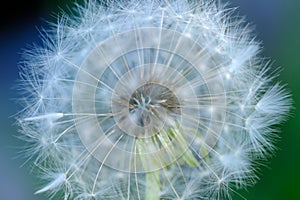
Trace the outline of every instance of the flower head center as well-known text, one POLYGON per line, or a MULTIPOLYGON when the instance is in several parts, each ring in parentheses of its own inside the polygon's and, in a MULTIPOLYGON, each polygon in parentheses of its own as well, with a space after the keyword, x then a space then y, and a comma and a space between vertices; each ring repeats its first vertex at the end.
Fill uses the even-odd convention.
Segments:
POLYGON ((141 127, 145 127, 151 124, 156 124, 160 121, 164 121, 165 116, 161 116, 162 110, 164 114, 178 113, 179 105, 178 100, 172 91, 166 87, 161 85, 152 83, 148 83, 140 87, 134 91, 129 100, 129 111, 131 119, 135 124, 141 127))

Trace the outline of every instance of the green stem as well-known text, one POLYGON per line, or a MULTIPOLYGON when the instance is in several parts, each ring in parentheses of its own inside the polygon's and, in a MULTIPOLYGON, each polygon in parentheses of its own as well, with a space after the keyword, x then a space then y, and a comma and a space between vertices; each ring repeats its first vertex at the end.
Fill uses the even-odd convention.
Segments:
MULTIPOLYGON (((183 131, 178 124, 177 126, 166 131, 162 131, 158 134, 155 134, 153 138, 152 143, 143 139, 138 139, 137 144, 140 157, 143 166, 146 171, 153 169, 150 166, 158 167, 164 164, 165 161, 167 164, 169 159, 173 159, 182 154, 178 161, 179 165, 187 164, 192 167, 196 167, 199 166, 199 161, 195 157, 192 151, 189 147, 188 141, 184 137, 181 133, 184 132, 183 131), (166 150, 165 152, 171 157, 166 157, 166 155, 161 155, 154 154, 151 156, 149 156, 147 149, 152 148, 159 148, 158 143, 166 150)), ((149 172, 145 173, 145 200, 160 200, 160 193, 163 186, 160 179, 161 177, 161 170, 149 172)), ((200 150, 205 155, 205 162, 209 164, 210 161, 207 155, 208 153, 206 147, 203 145, 200 150)), ((201 139, 202 135, 198 132, 194 132, 195 136, 201 139)))
POLYGON ((152 172, 146 173, 146 189, 145 200, 160 200, 160 190, 161 186, 160 181, 160 172, 158 171, 154 171, 156 172, 152 172))
MULTIPOLYGON (((145 189, 145 200, 160 200, 160 196, 159 198, 161 188, 160 177, 160 171, 156 170, 158 171, 151 172, 147 172, 145 176, 145 182, 146 180, 145 189)), ((148 167, 154 165, 157 163, 157 159, 154 158, 156 157, 150 157, 145 153, 147 152, 146 149, 145 145, 152 145, 150 144, 146 144, 145 141, 146 140, 141 139, 137 141, 137 143, 138 149, 141 161, 143 166, 146 171, 150 170, 152 169, 148 167)))

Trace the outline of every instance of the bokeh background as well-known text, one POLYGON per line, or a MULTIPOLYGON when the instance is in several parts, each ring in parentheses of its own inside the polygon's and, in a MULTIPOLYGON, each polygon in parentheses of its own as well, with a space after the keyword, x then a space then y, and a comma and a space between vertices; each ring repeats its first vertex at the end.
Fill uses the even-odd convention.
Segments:
MULTIPOLYGON (((293 95, 294 107, 299 109, 294 109, 290 118, 282 127, 281 139, 277 143, 278 149, 275 156, 267 162, 267 167, 263 167, 260 173, 261 180, 255 186, 243 191, 237 191, 245 198, 251 200, 280 200, 284 199, 295 200, 300 199, 300 98, 300 0, 227 0, 231 6, 239 7, 239 13, 246 16, 247 20, 253 23, 259 40, 263 41, 264 49, 263 54, 274 61, 274 66, 281 66, 283 69, 279 78, 285 83, 293 95)), ((19 109, 13 99, 17 97, 16 92, 13 88, 18 78, 18 64, 21 59, 21 51, 29 44, 40 43, 38 28, 43 27, 47 28, 46 20, 55 22, 55 16, 61 9, 65 10, 71 8, 74 0, 10 0, 1 2, 0 9, 0 127, 0 200, 47 200, 42 196, 33 194, 40 182, 31 174, 28 166, 20 167, 24 160, 16 158, 19 148, 23 143, 16 138, 17 128, 14 124, 13 116, 19 109)), ((234 199, 243 199, 238 195, 234 195, 234 199)))

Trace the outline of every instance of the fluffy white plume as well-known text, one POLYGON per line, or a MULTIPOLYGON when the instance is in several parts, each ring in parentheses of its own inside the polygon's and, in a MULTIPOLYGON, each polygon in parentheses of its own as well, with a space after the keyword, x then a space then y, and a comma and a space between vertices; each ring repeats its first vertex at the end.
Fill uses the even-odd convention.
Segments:
POLYGON ((273 151, 276 126, 286 118, 291 106, 290 96, 280 84, 274 82, 275 74, 269 74, 269 65, 259 54, 261 47, 242 18, 236 17, 234 10, 213 1, 200 0, 196 1, 180 0, 110 1, 105 5, 95 0, 91 0, 82 5, 75 5, 75 12, 70 15, 63 14, 50 31, 43 31, 43 47, 34 47, 24 53, 24 60, 21 73, 21 88, 23 97, 20 101, 24 107, 18 118, 21 134, 20 138, 27 142, 24 153, 50 182, 35 194, 48 193, 52 199, 60 199, 59 195, 64 194, 64 199, 86 200, 91 199, 143 199, 148 200, 171 199, 217 199, 230 198, 230 191, 254 184, 257 178, 256 173, 258 163, 273 151))

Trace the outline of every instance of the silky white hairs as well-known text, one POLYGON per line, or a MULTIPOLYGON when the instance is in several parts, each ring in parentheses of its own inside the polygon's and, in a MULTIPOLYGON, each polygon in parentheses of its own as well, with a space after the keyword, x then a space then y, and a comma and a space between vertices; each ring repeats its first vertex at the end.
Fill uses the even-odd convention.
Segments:
POLYGON ((273 74, 269 75, 269 63, 259 55, 261 47, 245 23, 243 18, 235 16, 234 10, 213 1, 162 0, 128 1, 111 1, 105 6, 97 1, 92 0, 80 5, 75 4, 76 14, 72 15, 62 15, 55 26, 43 36, 43 46, 30 49, 25 53, 21 73, 21 87, 25 96, 20 100, 24 108, 18 117, 21 137, 26 143, 24 153, 33 163, 38 173, 46 183, 35 194, 48 193, 51 199, 144 199, 148 200, 171 199, 229 199, 231 191, 254 184, 257 178, 256 172, 258 163, 273 152, 276 135, 276 125, 284 121, 291 107, 290 96, 281 84, 275 82, 273 74))

